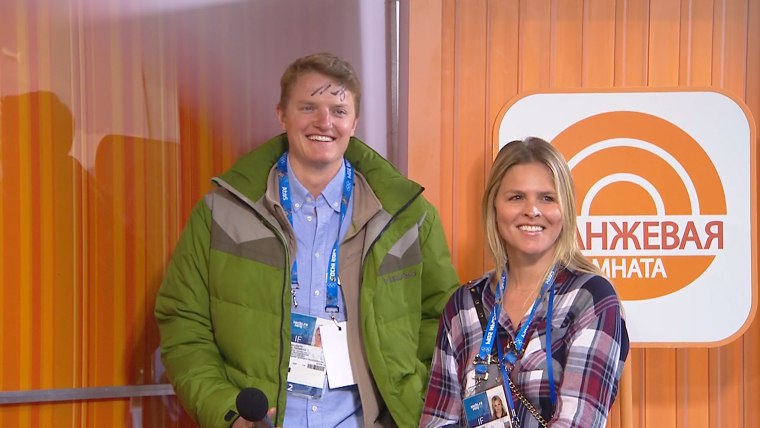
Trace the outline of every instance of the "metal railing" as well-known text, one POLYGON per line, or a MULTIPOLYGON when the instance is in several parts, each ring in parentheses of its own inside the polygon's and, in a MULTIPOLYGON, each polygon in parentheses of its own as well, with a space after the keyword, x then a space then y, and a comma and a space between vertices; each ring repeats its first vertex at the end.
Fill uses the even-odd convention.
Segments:
POLYGON ((170 384, 151 384, 149 385, 139 385, 117 386, 74 388, 52 389, 29 390, 9 391, 0 391, 0 405, 5 404, 18 404, 48 402, 65 401, 75 401, 101 399, 107 399, 174 395, 174 390, 170 384))

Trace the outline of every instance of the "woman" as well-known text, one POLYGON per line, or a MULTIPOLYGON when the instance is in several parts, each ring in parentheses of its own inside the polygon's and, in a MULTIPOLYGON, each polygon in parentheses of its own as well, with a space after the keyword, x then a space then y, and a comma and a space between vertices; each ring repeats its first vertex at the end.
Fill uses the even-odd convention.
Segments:
POLYGON ((500 396, 494 395, 491 399, 492 412, 492 416, 494 420, 496 420, 507 416, 504 406, 503 402, 500 396))
POLYGON ((613 287, 597 268, 581 254, 577 243, 574 192, 570 170, 562 155, 550 144, 538 137, 510 142, 500 150, 490 173, 482 203, 482 212, 488 244, 496 269, 458 289, 450 299, 442 315, 421 424, 425 427, 454 426, 477 426, 466 415, 472 399, 484 391, 501 388, 507 398, 506 408, 515 424, 524 427, 553 426, 590 428, 605 426, 608 414, 617 393, 618 384, 628 352, 628 338, 620 302, 613 287))

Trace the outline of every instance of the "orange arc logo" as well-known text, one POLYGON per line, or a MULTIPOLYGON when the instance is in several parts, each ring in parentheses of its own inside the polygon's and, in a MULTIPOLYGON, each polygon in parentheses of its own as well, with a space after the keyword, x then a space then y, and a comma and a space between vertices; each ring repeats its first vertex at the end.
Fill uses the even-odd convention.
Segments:
POLYGON ((623 300, 643 300, 667 295, 685 287, 695 281, 708 268, 715 258, 715 252, 700 252, 706 241, 712 246, 722 245, 722 219, 727 213, 725 192, 716 168, 700 144, 679 127, 657 116, 633 111, 614 111, 591 116, 572 125, 559 134, 552 142, 563 154, 572 168, 576 192, 580 243, 586 254, 609 275, 623 300), (632 255, 625 254, 629 243, 626 238, 634 239, 639 251, 632 255), (646 240, 657 244, 643 245, 632 233, 644 231, 646 240), (652 256, 646 256, 646 250, 657 247, 652 256), (608 238, 615 231, 623 236, 608 238), (682 251, 688 243, 693 251, 682 251), (701 217, 713 220, 700 222, 701 217), (619 244, 615 251, 609 247, 619 244), (642 270, 651 273, 642 275, 642 270))

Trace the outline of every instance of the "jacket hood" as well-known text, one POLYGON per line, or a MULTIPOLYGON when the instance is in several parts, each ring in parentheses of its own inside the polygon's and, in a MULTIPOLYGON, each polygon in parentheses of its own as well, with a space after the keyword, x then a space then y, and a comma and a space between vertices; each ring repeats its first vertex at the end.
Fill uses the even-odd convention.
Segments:
MULTIPOLYGON (((392 214, 399 210, 424 189, 417 183, 404 177, 392 164, 356 137, 351 137, 344 157, 351 163, 355 170, 364 176, 386 211, 392 214)), ((283 152, 287 150, 287 136, 283 133, 271 139, 262 145, 241 157, 230 169, 212 180, 218 184, 218 180, 225 182, 237 190, 252 201, 256 201, 263 197, 266 191, 267 181, 270 171, 283 152)))

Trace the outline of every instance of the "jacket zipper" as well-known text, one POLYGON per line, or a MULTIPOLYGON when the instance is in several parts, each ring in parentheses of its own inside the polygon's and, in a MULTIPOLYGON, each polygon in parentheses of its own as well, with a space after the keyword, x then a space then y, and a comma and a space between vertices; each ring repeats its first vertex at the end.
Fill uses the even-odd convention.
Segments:
MULTIPOLYGON (((272 226, 256 209, 250 201, 244 196, 238 192, 235 188, 219 178, 214 178, 214 182, 229 191, 252 209, 256 216, 264 223, 274 230, 283 245, 286 257, 286 266, 290 265, 289 251, 287 245, 287 241, 280 231, 272 226)), ((372 249, 396 218, 410 206, 424 191, 424 187, 421 187, 390 219, 368 247, 367 254, 372 251, 372 249)), ((282 390, 282 377, 278 365, 278 389, 276 403, 279 403, 282 390)), ((280 344, 279 349, 279 365, 281 365, 283 360, 284 346, 281 333, 279 339, 280 344)), ((281 301, 281 307, 284 307, 287 287, 284 280, 282 288, 281 301)), ((280 333, 284 326, 285 318, 283 309, 280 319, 280 333)), ((277 405, 277 412, 275 418, 274 425, 278 426, 279 417, 281 409, 277 405)))
MULTIPOLYGON (((277 235, 283 247, 285 255, 285 266, 290 266, 290 256, 286 238, 280 230, 275 227, 268 221, 264 217, 254 206, 251 201, 222 179, 215 177, 213 181, 236 197, 242 202, 249 206, 253 212, 259 219, 259 220, 277 235)), ((279 369, 282 364, 284 355, 284 345, 282 337, 285 321, 285 310, 283 309, 280 314, 279 346, 278 367, 278 383, 277 394, 275 403, 277 408, 274 423, 275 426, 279 426, 278 422, 280 413, 286 411, 280 408, 279 403, 283 389, 282 371, 279 369)), ((288 269, 284 268, 286 273, 283 280, 281 298, 281 308, 285 308, 285 303, 287 292, 288 269)))
POLYGON ((381 238, 384 233, 399 215, 403 212, 421 195, 425 188, 421 188, 417 193, 413 195, 390 219, 368 247, 367 254, 372 251, 372 249, 377 241, 381 238))

